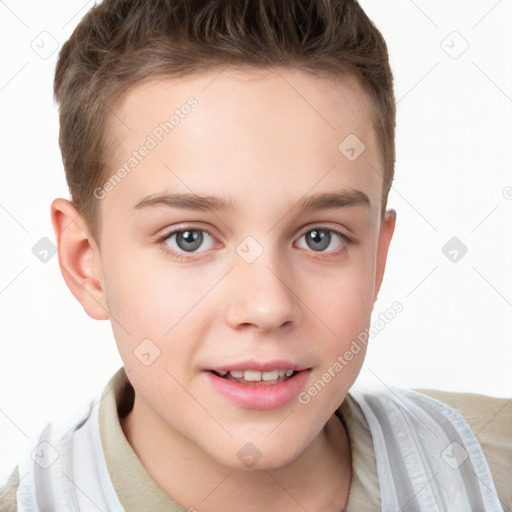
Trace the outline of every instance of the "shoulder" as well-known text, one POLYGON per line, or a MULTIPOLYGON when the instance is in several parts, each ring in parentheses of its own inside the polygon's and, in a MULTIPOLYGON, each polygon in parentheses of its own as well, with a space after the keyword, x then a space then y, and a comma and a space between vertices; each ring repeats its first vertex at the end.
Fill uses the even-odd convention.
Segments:
POLYGON ((512 418, 512 399, 506 398, 495 397, 474 393, 468 393, 444 391, 431 389, 412 389, 415 391, 427 395, 444 403, 457 410, 467 421, 476 433, 480 431, 484 433, 490 431, 503 433, 511 440, 512 433, 510 429, 512 418))
POLYGON ((463 393, 426 389, 413 389, 415 391, 431 397, 451 407, 459 412, 471 427, 482 447, 486 446, 493 449, 495 448, 508 455, 508 459, 504 460, 512 471, 512 399, 495 397, 472 393, 463 393))
POLYGON ((512 509, 512 487, 511 483, 512 463, 512 399, 495 397, 472 393, 464 393, 425 389, 414 389, 412 390, 433 398, 451 407, 460 413, 472 429, 486 457, 499 496, 504 506, 512 509))
POLYGON ((16 512, 17 508, 16 497, 16 492, 19 484, 19 480, 18 467, 16 466, 12 472, 4 486, 0 488, 0 512, 16 512))

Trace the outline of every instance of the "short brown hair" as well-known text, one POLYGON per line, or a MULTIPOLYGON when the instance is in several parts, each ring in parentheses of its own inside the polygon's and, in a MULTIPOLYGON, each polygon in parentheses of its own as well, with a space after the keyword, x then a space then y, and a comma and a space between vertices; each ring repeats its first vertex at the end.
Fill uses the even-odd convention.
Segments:
POLYGON ((387 47, 382 35, 355 0, 104 0, 85 15, 61 49, 56 67, 54 83, 54 96, 59 105, 60 132, 59 141, 68 185, 74 205, 84 218, 94 239, 99 243, 98 201, 93 192, 107 180, 109 155, 113 154, 108 144, 109 128, 116 107, 129 87, 147 78, 184 76, 230 64, 263 68, 277 65, 333 77, 345 74, 354 74, 372 102, 374 127, 383 166, 382 214, 384 214, 394 173, 396 108, 393 87, 393 76, 389 65, 387 47))

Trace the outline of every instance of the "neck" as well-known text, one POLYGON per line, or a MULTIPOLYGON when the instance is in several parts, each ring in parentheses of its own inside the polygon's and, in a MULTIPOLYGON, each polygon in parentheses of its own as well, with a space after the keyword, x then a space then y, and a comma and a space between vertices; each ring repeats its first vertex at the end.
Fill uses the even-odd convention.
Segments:
POLYGON ((119 421, 129 443, 154 481, 172 498, 186 508, 192 507, 203 512, 237 512, 242 509, 247 512, 259 511, 276 512, 280 511, 337 512, 344 509, 348 500, 351 476, 351 458, 349 442, 343 423, 333 414, 324 427, 300 455, 284 466, 273 469, 242 471, 220 464, 195 445, 160 421, 150 421, 154 416, 136 395, 132 411, 119 421))

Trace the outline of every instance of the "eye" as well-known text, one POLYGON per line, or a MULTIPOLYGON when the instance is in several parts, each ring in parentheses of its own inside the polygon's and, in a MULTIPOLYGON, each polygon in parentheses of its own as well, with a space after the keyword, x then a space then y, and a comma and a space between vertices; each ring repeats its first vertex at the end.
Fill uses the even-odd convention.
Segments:
POLYGON ((204 251, 212 248, 214 244, 214 239, 207 231, 200 229, 183 229, 181 230, 175 230, 161 238, 160 241, 172 249, 173 252, 180 253, 187 253, 204 252, 199 250, 202 246, 204 251))
POLYGON ((299 238, 298 247, 310 249, 316 252, 328 252, 332 251, 337 252, 336 249, 342 249, 344 245, 348 245, 351 241, 345 235, 335 230, 324 228, 315 228, 307 231, 299 238), (306 242, 301 244, 302 239, 306 242))

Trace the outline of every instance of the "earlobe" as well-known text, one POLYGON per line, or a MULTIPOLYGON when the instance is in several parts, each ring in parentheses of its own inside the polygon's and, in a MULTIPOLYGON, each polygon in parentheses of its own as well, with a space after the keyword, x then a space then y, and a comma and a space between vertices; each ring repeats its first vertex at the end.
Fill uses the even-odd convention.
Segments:
POLYGON ((105 320, 109 318, 108 310, 106 306, 106 299, 101 272, 100 255, 96 243, 90 234, 86 223, 71 201, 61 198, 57 198, 52 202, 50 210, 51 219, 58 247, 58 256, 60 269, 66 283, 71 292, 82 305, 87 314, 91 317, 98 320, 105 320))
POLYGON ((384 219, 382 220, 377 249, 376 274, 375 280, 374 303, 377 299, 382 282, 386 264, 388 251, 395 227, 396 221, 396 210, 390 209, 385 212, 384 219))

